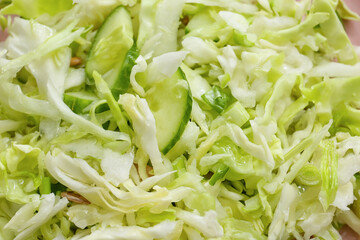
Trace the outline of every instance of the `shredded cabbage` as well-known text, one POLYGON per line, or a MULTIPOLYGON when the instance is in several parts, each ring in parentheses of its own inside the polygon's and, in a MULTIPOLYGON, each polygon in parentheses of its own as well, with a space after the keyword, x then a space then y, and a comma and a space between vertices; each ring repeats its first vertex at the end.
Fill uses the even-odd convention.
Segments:
MULTIPOLYGON (((0 45, 0 239, 73 239, 145 239, 226 239, 339 239, 341 226, 346 224, 360 235, 360 60, 342 25, 342 19, 360 19, 342 0, 126 0, 83 0, 75 1, 14 0, 1 2, 0 19, 10 35, 0 45), (96 45, 101 39, 101 31, 111 31, 106 19, 118 7, 126 9, 131 26, 123 26, 121 21, 116 22, 120 27, 131 28, 134 35, 132 50, 124 52, 125 60, 109 59, 117 64, 106 66, 119 76, 115 85, 127 86, 115 97, 113 88, 97 70, 91 73, 85 71, 89 53, 99 45, 112 49, 111 41, 96 45), (169 149, 165 152, 159 148, 161 133, 157 120, 175 128, 166 130, 169 149), (183 109, 174 109, 168 97, 171 93, 179 104, 183 109)), ((103 54, 100 46, 96 54, 103 54)))

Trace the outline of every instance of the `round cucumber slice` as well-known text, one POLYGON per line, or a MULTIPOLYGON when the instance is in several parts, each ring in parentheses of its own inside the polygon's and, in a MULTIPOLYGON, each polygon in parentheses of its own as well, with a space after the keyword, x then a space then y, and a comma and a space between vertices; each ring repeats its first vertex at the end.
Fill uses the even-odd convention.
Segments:
POLYGON ((135 43, 134 45, 132 23, 130 14, 124 7, 120 6, 113 10, 98 30, 88 56, 85 69, 90 84, 94 83, 92 75, 95 70, 100 73, 108 85, 110 89, 115 89, 123 91, 123 88, 128 88, 129 84, 129 77, 123 77, 127 74, 130 75, 131 69, 129 65, 134 64, 135 60, 132 61, 128 60, 138 56, 133 52, 137 52, 135 43))
POLYGON ((99 99, 94 94, 87 92, 68 92, 70 93, 65 93, 63 99, 64 102, 73 112, 77 114, 81 114, 84 113, 84 109, 92 103, 99 99))
POLYGON ((146 93, 146 99, 153 114, 155 119, 157 132, 156 132, 158 144, 160 151, 165 154, 173 147, 180 138, 185 129, 186 126, 189 121, 192 107, 192 98, 189 86, 185 76, 180 67, 173 76, 157 84, 146 93))

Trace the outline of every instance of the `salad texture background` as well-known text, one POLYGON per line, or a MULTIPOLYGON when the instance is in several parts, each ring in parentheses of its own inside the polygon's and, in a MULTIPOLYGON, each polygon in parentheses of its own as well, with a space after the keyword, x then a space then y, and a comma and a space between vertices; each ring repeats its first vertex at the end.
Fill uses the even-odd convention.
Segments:
POLYGON ((14 0, 0 2, 0 23, 10 35, 0 45, 0 239, 135 239, 341 239, 339 231, 345 224, 360 235, 360 75, 359 48, 352 45, 343 27, 343 20, 360 20, 359 16, 350 10, 342 0, 110 0, 14 0))

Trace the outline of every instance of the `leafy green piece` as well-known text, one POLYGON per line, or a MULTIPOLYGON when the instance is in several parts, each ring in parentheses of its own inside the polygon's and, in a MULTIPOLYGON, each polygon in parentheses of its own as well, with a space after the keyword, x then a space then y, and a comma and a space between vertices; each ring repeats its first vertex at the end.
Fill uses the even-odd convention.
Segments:
POLYGON ((295 202, 298 196, 298 191, 295 187, 288 184, 285 184, 282 189, 280 199, 274 213, 274 216, 271 223, 269 227, 269 239, 278 239, 286 236, 285 229, 285 222, 287 221, 286 217, 290 214, 291 205, 295 202))
POLYGON ((329 19, 320 23, 319 28, 320 33, 327 38, 328 44, 336 51, 336 55, 339 61, 340 62, 348 64, 354 64, 359 60, 350 41, 341 23, 329 1, 325 0, 315 0, 310 11, 315 13, 313 14, 320 13, 318 14, 324 13, 328 13, 329 19))
POLYGON ((157 239, 155 238, 162 239, 178 239, 181 231, 182 224, 178 221, 164 221, 160 223, 150 227, 145 228, 137 226, 125 226, 109 227, 102 229, 100 228, 90 233, 83 238, 85 240, 95 240, 103 237, 104 236, 109 236, 113 238, 121 239, 122 238, 130 240, 157 239))
POLYGON ((145 2, 141 2, 140 16, 139 20, 140 24, 137 40, 138 47, 142 48, 141 53, 145 55, 152 52, 154 56, 158 56, 168 52, 177 51, 177 32, 184 2, 180 1, 174 2, 170 0, 152 0, 145 2))
POLYGON ((146 223, 160 223, 167 220, 171 221, 175 221, 176 220, 175 211, 176 210, 168 209, 160 213, 150 213, 152 212, 148 209, 144 208, 145 209, 141 209, 136 213, 137 219, 137 224, 139 224, 141 226, 145 224, 146 223))
POLYGON ((219 166, 214 167, 216 168, 216 171, 210 179, 209 182, 209 184, 213 186, 217 181, 223 179, 228 171, 229 171, 229 167, 224 164, 223 164, 219 166))
POLYGON ((186 163, 186 158, 183 156, 181 156, 179 157, 172 162, 173 168, 177 171, 176 174, 178 177, 186 172, 186 166, 185 161, 186 163))
POLYGON ((203 157, 200 161, 200 165, 205 167, 201 170, 205 173, 207 169, 211 168, 214 173, 213 177, 210 180, 210 184, 215 182, 225 176, 228 180, 238 180, 243 178, 248 174, 253 173, 253 162, 252 156, 249 155, 237 146, 232 140, 227 137, 223 137, 218 141, 214 144, 210 150, 213 156, 209 157, 203 157), (216 162, 211 165, 211 163, 215 160, 216 162))
POLYGON ((247 35, 240 32, 236 30, 234 30, 233 37, 235 43, 241 46, 250 47, 252 47, 256 44, 252 41, 251 41, 247 35))
POLYGON ((341 78, 327 79, 320 83, 313 86, 311 90, 304 88, 303 92, 306 97, 316 102, 323 103, 324 109, 328 109, 322 113, 323 121, 326 121, 333 116, 334 118, 334 127, 341 127, 343 126, 348 129, 355 134, 359 134, 359 125, 357 120, 359 119, 359 111, 351 105, 346 103, 358 100, 358 91, 360 79, 359 77, 353 77, 351 78, 341 78))
POLYGON ((337 239, 341 238, 338 228, 345 223, 359 233, 359 188, 358 173, 360 169, 360 62, 342 26, 342 19, 358 19, 357 15, 350 11, 342 0, 260 0, 256 1, 218 0, 118 0, 38 1, 1 1, 1 24, 8 32, 7 39, 1 44, 0 59, 0 239, 100 239, 104 238, 145 240, 166 239, 337 239), (14 17, 4 18, 8 13, 19 15, 14 17), (87 60, 74 66, 74 60, 87 60))
POLYGON ((61 210, 67 206, 68 200, 65 198, 60 199, 53 194, 49 194, 41 196, 41 198, 22 206, 17 212, 13 218, 5 225, 4 229, 10 229, 16 233, 16 239, 29 239, 37 231, 40 226, 44 224, 61 210))
POLYGON ((224 239, 228 240, 233 239, 239 240, 252 239, 260 239, 258 240, 266 239, 266 237, 260 233, 255 230, 254 229, 254 225, 248 222, 249 221, 240 220, 232 218, 228 218, 221 222, 224 227, 224 239))
POLYGON ((314 27, 324 22, 328 21, 330 17, 330 13, 326 12, 319 12, 317 11, 313 13, 308 15, 306 19, 298 25, 297 25, 293 27, 276 32, 271 32, 266 34, 265 36, 276 43, 280 44, 282 43, 286 43, 284 42, 294 40, 296 39, 303 34, 310 31, 313 31, 314 27))
POLYGON ((177 208, 176 211, 176 216, 190 226, 195 228, 203 233, 205 237, 210 237, 208 238, 221 237, 223 234, 223 229, 216 219, 216 212, 213 210, 208 211, 202 216, 198 215, 196 211, 194 212, 190 212, 182 210, 177 208))
POLYGON ((219 113, 223 112, 227 107, 229 104, 231 100, 231 98, 229 94, 228 94, 218 86, 214 86, 200 97, 216 111, 219 113))
POLYGON ((28 1, 20 0, 13 0, 10 5, 7 6, 1 10, 1 14, 13 14, 18 15, 24 18, 30 19, 31 18, 36 18, 43 14, 48 14, 52 16, 58 13, 71 9, 73 6, 73 1, 69 0, 63 0, 59 1, 55 0, 32 0, 28 1))

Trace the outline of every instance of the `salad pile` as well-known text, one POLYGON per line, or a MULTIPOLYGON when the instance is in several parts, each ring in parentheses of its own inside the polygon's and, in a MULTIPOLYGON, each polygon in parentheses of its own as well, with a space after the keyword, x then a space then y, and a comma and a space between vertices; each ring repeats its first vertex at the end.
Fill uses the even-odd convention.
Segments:
POLYGON ((51 0, 1 0, 0 23, 8 33, 7 39, 0 43, 0 239, 57 239, 125 239, 129 240, 168 239, 340 239, 339 229, 346 224, 360 235, 360 60, 343 27, 342 19, 360 19, 339 0, 51 0))

